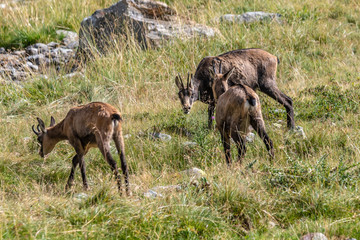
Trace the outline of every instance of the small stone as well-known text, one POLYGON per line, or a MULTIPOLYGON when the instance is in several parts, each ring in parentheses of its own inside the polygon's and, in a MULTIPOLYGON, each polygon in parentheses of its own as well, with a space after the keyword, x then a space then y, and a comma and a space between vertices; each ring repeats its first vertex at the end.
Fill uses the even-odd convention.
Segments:
POLYGON ((278 128, 281 128, 283 126, 281 124, 277 123, 273 123, 273 127, 274 126, 278 128))
POLYGON ((327 240, 327 237, 322 233, 309 233, 305 235, 300 238, 300 240, 327 240))
POLYGON ((79 77, 83 78, 85 76, 80 72, 75 72, 73 73, 67 74, 62 77, 66 78, 70 78, 79 77))
POLYGON ((255 138, 255 134, 251 132, 246 136, 246 141, 249 142, 253 142, 255 138))
POLYGON ((276 109, 272 111, 275 113, 283 113, 287 112, 283 109, 276 109))
POLYGON ((206 173, 202 170, 198 168, 194 167, 195 168, 188 169, 181 172, 179 173, 187 175, 191 177, 205 177, 206 175, 206 173))
POLYGON ((0 4, 0 9, 5 9, 6 8, 6 4, 0 4))
POLYGON ((4 47, 1 47, 0 50, 0 54, 6 54, 6 51, 4 47))
POLYGON ((153 188, 152 187, 152 191, 164 191, 175 190, 180 191, 182 189, 181 185, 170 185, 166 186, 157 186, 153 188))
POLYGON ((183 146, 188 147, 194 147, 198 145, 196 142, 192 142, 188 141, 186 142, 185 143, 184 141, 183 146))
POLYGON ((83 200, 85 200, 89 198, 88 194, 84 193, 79 193, 74 195, 74 199, 78 201, 79 202, 83 200))
POLYGON ((163 195, 154 191, 150 189, 149 191, 148 189, 148 191, 144 193, 144 197, 148 198, 163 197, 163 195))
POLYGON ((298 136, 303 137, 301 138, 305 139, 307 138, 305 133, 302 127, 300 126, 296 126, 294 130, 295 134, 298 136))
POLYGON ((131 137, 133 135, 129 134, 127 134, 123 136, 125 137, 123 138, 127 139, 131 137))
POLYGON ((171 140, 171 136, 166 134, 160 133, 153 133, 152 136, 153 138, 158 139, 165 141, 169 141, 171 140))
POLYGON ((268 13, 259 11, 257 12, 247 12, 240 15, 228 14, 224 15, 220 17, 220 21, 224 21, 236 23, 247 23, 259 21, 268 20, 274 20, 280 23, 280 19, 281 15, 276 13, 268 13))

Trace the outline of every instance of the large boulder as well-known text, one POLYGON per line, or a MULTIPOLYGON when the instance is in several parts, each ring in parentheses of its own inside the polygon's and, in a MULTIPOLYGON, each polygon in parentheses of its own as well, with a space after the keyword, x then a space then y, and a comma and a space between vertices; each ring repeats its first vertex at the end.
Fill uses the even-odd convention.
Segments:
POLYGON ((77 57, 88 57, 94 55, 91 53, 96 52, 101 54, 105 53, 115 38, 121 35, 126 36, 130 34, 134 36, 141 46, 145 48, 151 46, 160 46, 164 40, 168 40, 174 38, 189 38, 197 36, 213 37, 219 30, 185 20, 177 15, 176 11, 165 4, 165 3, 147 0, 121 0, 108 8, 95 11, 91 16, 84 19, 81 23, 81 27, 79 33, 79 45, 77 57))

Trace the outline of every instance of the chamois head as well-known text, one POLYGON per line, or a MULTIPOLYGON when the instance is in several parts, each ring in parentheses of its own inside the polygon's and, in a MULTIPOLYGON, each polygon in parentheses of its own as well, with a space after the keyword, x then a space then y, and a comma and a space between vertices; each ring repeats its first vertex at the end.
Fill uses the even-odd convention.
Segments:
POLYGON ((212 64, 212 68, 209 68, 209 72, 212 79, 212 85, 213 95, 216 103, 219 96, 228 90, 229 86, 228 81, 230 77, 233 73, 235 68, 234 67, 227 72, 228 73, 223 74, 222 71, 221 64, 221 60, 219 66, 219 71, 217 72, 215 68, 215 61, 213 61, 212 64))
MULTIPOLYGON (((56 143, 56 141, 54 144, 53 138, 49 138, 48 133, 47 135, 47 130, 43 121, 39 118, 37 118, 38 124, 36 128, 37 129, 36 131, 33 124, 32 128, 33 132, 37 135, 37 139, 40 145, 39 155, 42 157, 46 156, 47 154, 51 152, 54 147, 56 143)), ((49 127, 51 127, 55 125, 55 120, 51 115, 51 122, 49 127)))
POLYGON ((175 81, 176 84, 179 89, 178 95, 182 105, 184 114, 188 114, 189 113, 195 99, 194 98, 195 92, 194 87, 191 80, 193 76, 191 73, 191 75, 188 73, 186 88, 184 86, 182 79, 180 75, 176 76, 175 81))

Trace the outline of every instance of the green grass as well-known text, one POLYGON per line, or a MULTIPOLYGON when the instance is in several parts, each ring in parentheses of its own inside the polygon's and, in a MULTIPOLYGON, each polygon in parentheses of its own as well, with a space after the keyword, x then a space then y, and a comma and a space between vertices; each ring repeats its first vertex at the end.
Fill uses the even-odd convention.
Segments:
MULTIPOLYGON (((222 37, 207 39, 198 38, 185 41, 175 40, 160 48, 143 50, 131 40, 120 39, 111 53, 88 64, 84 70, 84 75, 68 79, 50 69, 47 78, 35 77, 19 84, 1 84, 0 90, 0 239, 126 239, 296 239, 308 232, 321 232, 331 239, 360 238, 360 173, 359 86, 360 6, 356 1, 255 1, 205 1, 183 0, 166 2, 180 13, 197 22, 216 27, 221 31, 222 37), (303 139, 286 130, 285 113, 276 110, 284 108, 265 95, 259 92, 266 127, 275 147, 275 159, 271 164, 265 148, 259 137, 247 145, 248 150, 242 166, 236 163, 230 169, 226 165, 219 135, 215 130, 207 130, 207 105, 196 102, 190 115, 183 115, 177 95, 174 80, 177 73, 194 72, 197 65, 203 57, 222 53, 233 49, 259 47, 279 56, 280 62, 277 77, 279 88, 294 99, 296 125, 303 126, 307 138, 303 139), (132 135, 125 140, 127 161, 130 169, 131 197, 120 197, 109 167, 97 149, 91 150, 85 157, 90 188, 85 199, 78 196, 83 193, 79 169, 75 176, 75 186, 69 195, 64 190, 74 153, 71 146, 64 142, 57 145, 53 152, 44 160, 38 156, 38 146, 31 130, 37 116, 43 118, 48 125, 52 114, 58 122, 65 116, 70 107, 92 101, 104 101, 112 104, 121 110, 124 118, 124 134, 132 135), (227 13, 239 13, 260 10, 282 14, 283 24, 268 22, 237 25, 217 22, 213 19, 227 13), (189 178, 178 173, 192 167, 202 168, 207 174, 203 181, 210 183, 209 187, 194 186, 189 178), (165 197, 149 199, 142 194, 154 186, 181 184, 182 190, 162 193, 165 197), (173 139, 168 142, 154 141, 146 135, 155 130, 170 134, 173 139), (193 148, 183 146, 184 141, 195 141, 198 145, 193 148), (273 123, 282 124, 280 128, 273 123)), ((58 29, 78 30, 82 19, 100 8, 112 5, 113 1, 50 1, 38 0, 15 4, 0 12, 0 45, 9 48, 21 48, 33 43, 59 40, 54 33, 58 29)))

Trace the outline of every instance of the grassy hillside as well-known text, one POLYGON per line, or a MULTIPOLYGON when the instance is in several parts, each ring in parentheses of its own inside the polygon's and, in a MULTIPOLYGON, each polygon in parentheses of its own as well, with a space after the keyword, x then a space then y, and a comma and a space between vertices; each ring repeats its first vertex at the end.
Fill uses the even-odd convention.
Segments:
MULTIPOLYGON (((171 0, 166 2, 180 13, 197 22, 217 27, 224 37, 209 39, 176 40, 159 49, 142 50, 131 41, 119 40, 117 48, 110 54, 87 65, 83 75, 69 79, 62 77, 62 73, 48 72, 48 79, 34 78, 20 84, 4 83, 0 87, 0 239, 101 239, 296 239, 308 232, 323 232, 331 239, 360 238, 360 123, 359 116, 360 86, 359 57, 360 47, 360 4, 354 0, 237 1, 233 0, 219 1, 171 0), (260 93, 265 123, 275 146, 275 160, 270 164, 265 147, 257 135, 254 143, 249 143, 243 166, 236 164, 229 170, 226 165, 218 132, 207 130, 207 106, 197 101, 190 115, 183 115, 174 82, 177 73, 194 72, 197 65, 204 56, 219 54, 230 50, 250 47, 262 48, 279 57, 281 62, 277 74, 279 88, 294 99, 296 124, 304 128, 307 138, 303 139, 286 130, 285 113, 276 110, 284 108, 265 95, 260 93), (64 190, 74 153, 72 147, 65 142, 58 144, 52 153, 44 160, 39 157, 37 143, 31 128, 39 115, 48 125, 52 114, 58 122, 64 117, 70 107, 92 101, 102 101, 110 103, 120 109, 124 117, 124 132, 131 135, 126 141, 126 155, 130 170, 132 197, 120 197, 110 169, 97 149, 91 150, 86 157, 89 186, 88 197, 80 198, 79 193, 83 193, 80 174, 77 169, 73 192, 65 195, 64 190), (241 25, 221 23, 214 20, 223 14, 261 11, 282 13, 283 24, 266 22, 241 25), (189 183, 189 179, 177 173, 192 167, 202 168, 207 174, 208 188, 200 188, 189 183), (152 187, 182 183, 182 190, 164 194, 164 198, 145 198, 142 194, 152 187), (173 140, 167 142, 155 141, 141 135, 155 129, 171 135, 173 140), (198 145, 192 148, 182 146, 185 141, 195 141, 198 145), (192 134, 191 139, 180 133, 184 127, 192 134)), ((30 0, 23 4, 12 3, 10 7, 0 11, 0 46, 20 48, 35 42, 48 42, 56 39, 55 30, 60 29, 78 30, 82 19, 98 9, 111 5, 113 1, 65 0, 30 0)))

